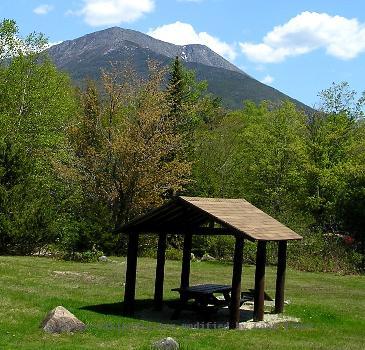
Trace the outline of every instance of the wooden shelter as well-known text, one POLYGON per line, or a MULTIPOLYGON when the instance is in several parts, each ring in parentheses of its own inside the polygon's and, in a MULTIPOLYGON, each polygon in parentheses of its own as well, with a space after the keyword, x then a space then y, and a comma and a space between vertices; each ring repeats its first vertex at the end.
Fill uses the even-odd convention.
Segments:
POLYGON ((229 328, 236 328, 239 322, 241 293, 241 281, 244 240, 257 241, 256 269, 255 276, 254 303, 254 321, 263 320, 264 312, 264 296, 266 253, 266 242, 271 241, 278 241, 278 257, 275 302, 275 311, 279 313, 283 312, 287 241, 303 239, 302 237, 270 216, 243 199, 229 199, 186 197, 176 197, 175 199, 143 216, 135 218, 120 229, 129 236, 124 304, 124 310, 126 314, 133 314, 135 302, 135 290, 137 259, 138 240, 140 234, 149 233, 159 235, 157 257, 154 300, 156 308, 162 308, 166 241, 166 234, 180 234, 184 236, 183 253, 180 288, 189 288, 190 264, 193 235, 232 235, 236 238, 233 263, 232 283, 229 328))

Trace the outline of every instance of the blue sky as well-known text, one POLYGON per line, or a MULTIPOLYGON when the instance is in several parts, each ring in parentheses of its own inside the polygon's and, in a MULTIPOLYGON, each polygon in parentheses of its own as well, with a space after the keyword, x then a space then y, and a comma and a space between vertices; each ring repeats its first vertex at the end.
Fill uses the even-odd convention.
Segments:
POLYGON ((199 43, 205 44, 257 79, 264 82, 305 103, 312 105, 318 101, 317 95, 319 91, 328 87, 333 82, 348 81, 353 89, 359 92, 365 90, 365 0, 258 0, 252 1, 240 0, 40 0, 0 0, 0 18, 11 18, 16 20, 23 35, 33 31, 46 33, 52 43, 75 38, 94 31, 114 26, 134 29, 151 35, 160 39, 178 44, 199 43))

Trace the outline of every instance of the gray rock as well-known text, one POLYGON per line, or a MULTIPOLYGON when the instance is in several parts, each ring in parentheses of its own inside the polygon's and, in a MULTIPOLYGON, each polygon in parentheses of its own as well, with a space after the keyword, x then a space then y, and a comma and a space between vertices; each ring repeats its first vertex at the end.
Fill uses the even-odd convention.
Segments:
POLYGON ((204 254, 202 258, 200 259, 203 261, 215 261, 216 259, 208 254, 204 254))
POLYGON ((241 322, 239 325, 239 329, 243 330, 260 329, 275 329, 285 327, 289 327, 301 322, 302 321, 298 318, 276 314, 265 314, 265 320, 256 322, 252 319, 245 322, 241 322))
POLYGON ((97 259, 101 262, 106 262, 110 260, 104 255, 102 256, 101 256, 97 259))
POLYGON ((152 348, 152 349, 157 350, 178 350, 179 348, 179 344, 173 338, 169 337, 168 337, 153 343, 152 348))
POLYGON ((85 330, 86 326, 84 323, 79 320, 70 312, 62 306, 58 306, 48 313, 41 326, 43 330, 49 333, 55 333, 72 332, 81 331, 85 330))

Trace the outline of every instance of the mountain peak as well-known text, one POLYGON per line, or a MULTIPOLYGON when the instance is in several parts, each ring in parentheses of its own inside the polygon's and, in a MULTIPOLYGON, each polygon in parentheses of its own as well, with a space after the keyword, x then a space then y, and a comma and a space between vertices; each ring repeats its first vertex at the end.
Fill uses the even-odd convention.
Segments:
MULTIPOLYGON (((89 51, 89 52, 101 50, 104 52, 121 49, 127 45, 133 44, 145 49, 149 50, 156 54, 165 56, 170 58, 179 57, 188 63, 192 62, 202 64, 213 67, 244 73, 237 67, 223 58, 205 45, 196 44, 182 45, 176 45, 156 39, 148 35, 134 30, 117 27, 113 27, 89 34, 74 40, 69 40, 48 49, 52 57, 56 52, 58 57, 61 54, 63 62, 67 62, 70 56, 74 57, 89 51)), ((62 64, 61 61, 56 64, 62 64)))
MULTIPOLYGON (((197 80, 207 80, 209 92, 221 97, 224 104, 229 107, 236 108, 241 108, 244 100, 251 100, 258 103, 264 100, 278 102, 291 98, 284 94, 254 79, 229 62, 206 46, 198 44, 176 45, 159 40, 138 31, 116 27, 112 27, 72 40, 65 41, 48 49, 48 53, 58 68, 68 71, 75 82, 80 84, 85 78, 100 79, 101 69, 110 69, 110 62, 120 62, 128 64, 132 64, 137 73, 142 76, 148 76, 148 68, 147 61, 151 59, 158 62, 163 66, 169 65, 177 55, 183 60, 186 67, 195 71, 197 80)), ((295 100, 290 99, 305 110, 306 106, 295 100)))

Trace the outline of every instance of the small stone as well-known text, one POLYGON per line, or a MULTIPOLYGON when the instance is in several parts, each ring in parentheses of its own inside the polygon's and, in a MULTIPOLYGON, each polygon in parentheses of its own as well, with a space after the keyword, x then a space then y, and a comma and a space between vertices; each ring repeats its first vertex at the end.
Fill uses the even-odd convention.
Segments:
POLYGON ((210 255, 206 253, 206 255, 205 253, 201 259, 201 261, 215 261, 216 259, 210 255))
POLYGON ((104 254, 103 256, 101 256, 97 259, 101 262, 107 262, 109 260, 104 254))
POLYGON ((81 331, 85 330, 86 326, 84 323, 79 320, 70 312, 62 306, 58 306, 48 313, 41 326, 43 330, 49 333, 55 333, 72 332, 81 331))
POLYGON ((173 338, 169 337, 168 337, 153 343, 152 348, 152 349, 157 350, 178 350, 179 348, 179 344, 173 338))

